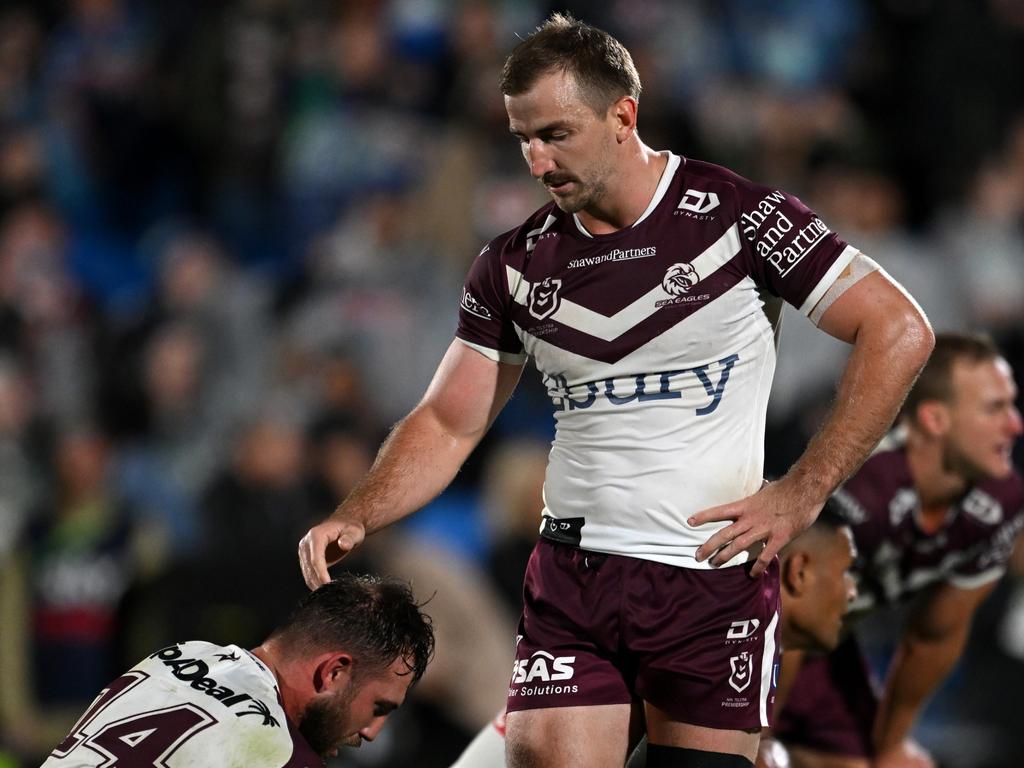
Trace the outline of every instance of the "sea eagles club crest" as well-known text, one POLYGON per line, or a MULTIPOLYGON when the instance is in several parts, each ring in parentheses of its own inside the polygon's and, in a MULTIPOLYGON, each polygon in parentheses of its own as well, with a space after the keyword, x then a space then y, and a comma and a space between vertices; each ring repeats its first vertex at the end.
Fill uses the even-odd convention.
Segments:
POLYGON ((700 281, 700 277, 692 265, 688 263, 677 263, 669 267, 662 282, 663 289, 672 296, 679 296, 687 292, 700 281))
POLYGON ((562 279, 546 278, 542 281, 534 284, 529 291, 528 309, 531 315, 538 319, 545 319, 556 311, 561 303, 558 294, 562 284, 562 279))

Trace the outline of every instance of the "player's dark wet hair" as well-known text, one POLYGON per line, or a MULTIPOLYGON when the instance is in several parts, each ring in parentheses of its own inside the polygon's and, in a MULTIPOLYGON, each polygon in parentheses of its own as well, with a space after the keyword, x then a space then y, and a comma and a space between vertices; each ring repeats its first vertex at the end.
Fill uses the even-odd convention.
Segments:
POLYGON ((837 501, 831 496, 826 502, 812 526, 820 526, 824 529, 829 530, 836 530, 843 527, 849 526, 849 522, 843 515, 837 501))
POLYGON ((505 95, 513 96, 525 93, 543 76, 557 70, 573 74, 583 100, 597 113, 603 115, 614 102, 627 95, 639 100, 641 89, 640 79, 630 54, 620 42, 607 33, 577 20, 568 14, 554 13, 533 33, 518 44, 506 59, 500 81, 501 92, 505 95))
POLYGON ((434 637, 431 618, 423 613, 408 584, 400 580, 376 576, 341 573, 332 581, 307 594, 300 602, 287 621, 276 629, 269 637, 291 653, 309 653, 328 650, 343 650, 351 654, 361 670, 378 673, 386 669, 399 657, 405 662, 415 682, 422 676, 433 653, 434 637))
POLYGON ((953 397, 952 372, 955 363, 959 361, 975 364, 986 362, 1002 357, 1001 353, 991 338, 983 334, 961 333, 937 333, 934 348, 918 379, 911 389, 904 403, 901 413, 905 416, 913 416, 922 402, 934 400, 950 403, 953 397))
POLYGON ((844 516, 838 503, 834 497, 830 497, 811 526, 802 533, 789 542, 783 551, 786 552, 806 546, 811 539, 818 534, 826 534, 830 535, 842 528, 849 527, 850 523, 844 516))

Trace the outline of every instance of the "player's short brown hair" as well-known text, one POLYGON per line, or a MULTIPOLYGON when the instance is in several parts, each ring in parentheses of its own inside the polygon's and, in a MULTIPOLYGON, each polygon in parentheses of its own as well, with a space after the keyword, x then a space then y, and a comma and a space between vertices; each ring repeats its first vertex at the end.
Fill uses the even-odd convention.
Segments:
POLYGON ((408 584, 397 579, 342 572, 330 582, 305 595, 286 622, 272 632, 271 637, 291 653, 311 653, 324 650, 344 650, 360 663, 360 670, 378 673, 386 669, 398 658, 404 661, 415 682, 422 676, 433 653, 434 635, 430 617, 423 613, 408 584))
POLYGON ((610 106, 625 95, 639 100, 641 89, 639 76, 628 50, 616 39, 606 32, 579 21, 568 14, 554 13, 529 36, 516 45, 505 62, 500 81, 501 92, 507 96, 519 95, 529 90, 539 78, 552 72, 561 71, 572 74, 579 89, 581 98, 598 114, 605 114, 610 106))
POLYGON ((920 404, 927 401, 951 402, 953 397, 952 378, 953 366, 959 361, 976 364, 1001 358, 1002 354, 991 338, 984 334, 948 332, 937 334, 934 348, 920 375, 908 394, 901 411, 904 418, 913 418, 920 404))

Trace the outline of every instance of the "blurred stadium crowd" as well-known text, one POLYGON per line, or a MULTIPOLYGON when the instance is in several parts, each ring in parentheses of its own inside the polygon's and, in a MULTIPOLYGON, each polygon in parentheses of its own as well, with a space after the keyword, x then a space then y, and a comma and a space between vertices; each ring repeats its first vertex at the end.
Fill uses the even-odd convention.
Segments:
MULTIPOLYGON (((304 589, 294 553, 300 535, 339 501, 367 467, 386 429, 417 401, 454 330, 463 272, 482 244, 545 202, 509 138, 496 78, 506 51, 552 9, 567 9, 620 37, 634 53, 644 82, 640 124, 645 143, 718 163, 796 194, 910 289, 939 329, 987 329, 1024 374, 1024 4, 1012 0, 738 0, 548 3, 531 0, 36 0, 3 3, 0 25, 0 766, 36 766, 103 684, 163 643, 194 638, 242 644, 258 642, 304 589)), ((406 525, 373 538, 350 566, 412 577, 438 627, 438 657, 410 703, 375 743, 332 764, 444 767, 504 702, 522 568, 535 535, 551 415, 545 393, 527 372, 520 390, 451 490, 406 525)), ((1016 707, 1004 705, 1024 680, 1024 565, 982 609, 967 658, 923 722, 920 737, 949 768, 1019 766, 1024 740, 1016 707)), ((826 408, 843 353, 794 313, 786 322, 769 422, 767 473, 783 474, 826 408)), ((884 657, 885 632, 872 645, 884 657)))

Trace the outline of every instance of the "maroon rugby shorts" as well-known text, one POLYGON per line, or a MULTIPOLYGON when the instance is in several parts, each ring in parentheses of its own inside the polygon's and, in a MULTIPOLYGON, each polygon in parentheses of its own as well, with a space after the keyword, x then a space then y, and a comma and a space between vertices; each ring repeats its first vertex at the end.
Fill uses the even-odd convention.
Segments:
POLYGON ((719 729, 757 729, 771 724, 779 657, 779 581, 777 560, 757 579, 749 578, 750 565, 713 569, 687 569, 631 557, 594 553, 540 538, 530 558, 524 584, 524 607, 507 702, 508 711, 543 708, 629 703, 640 697, 679 721, 719 729))

